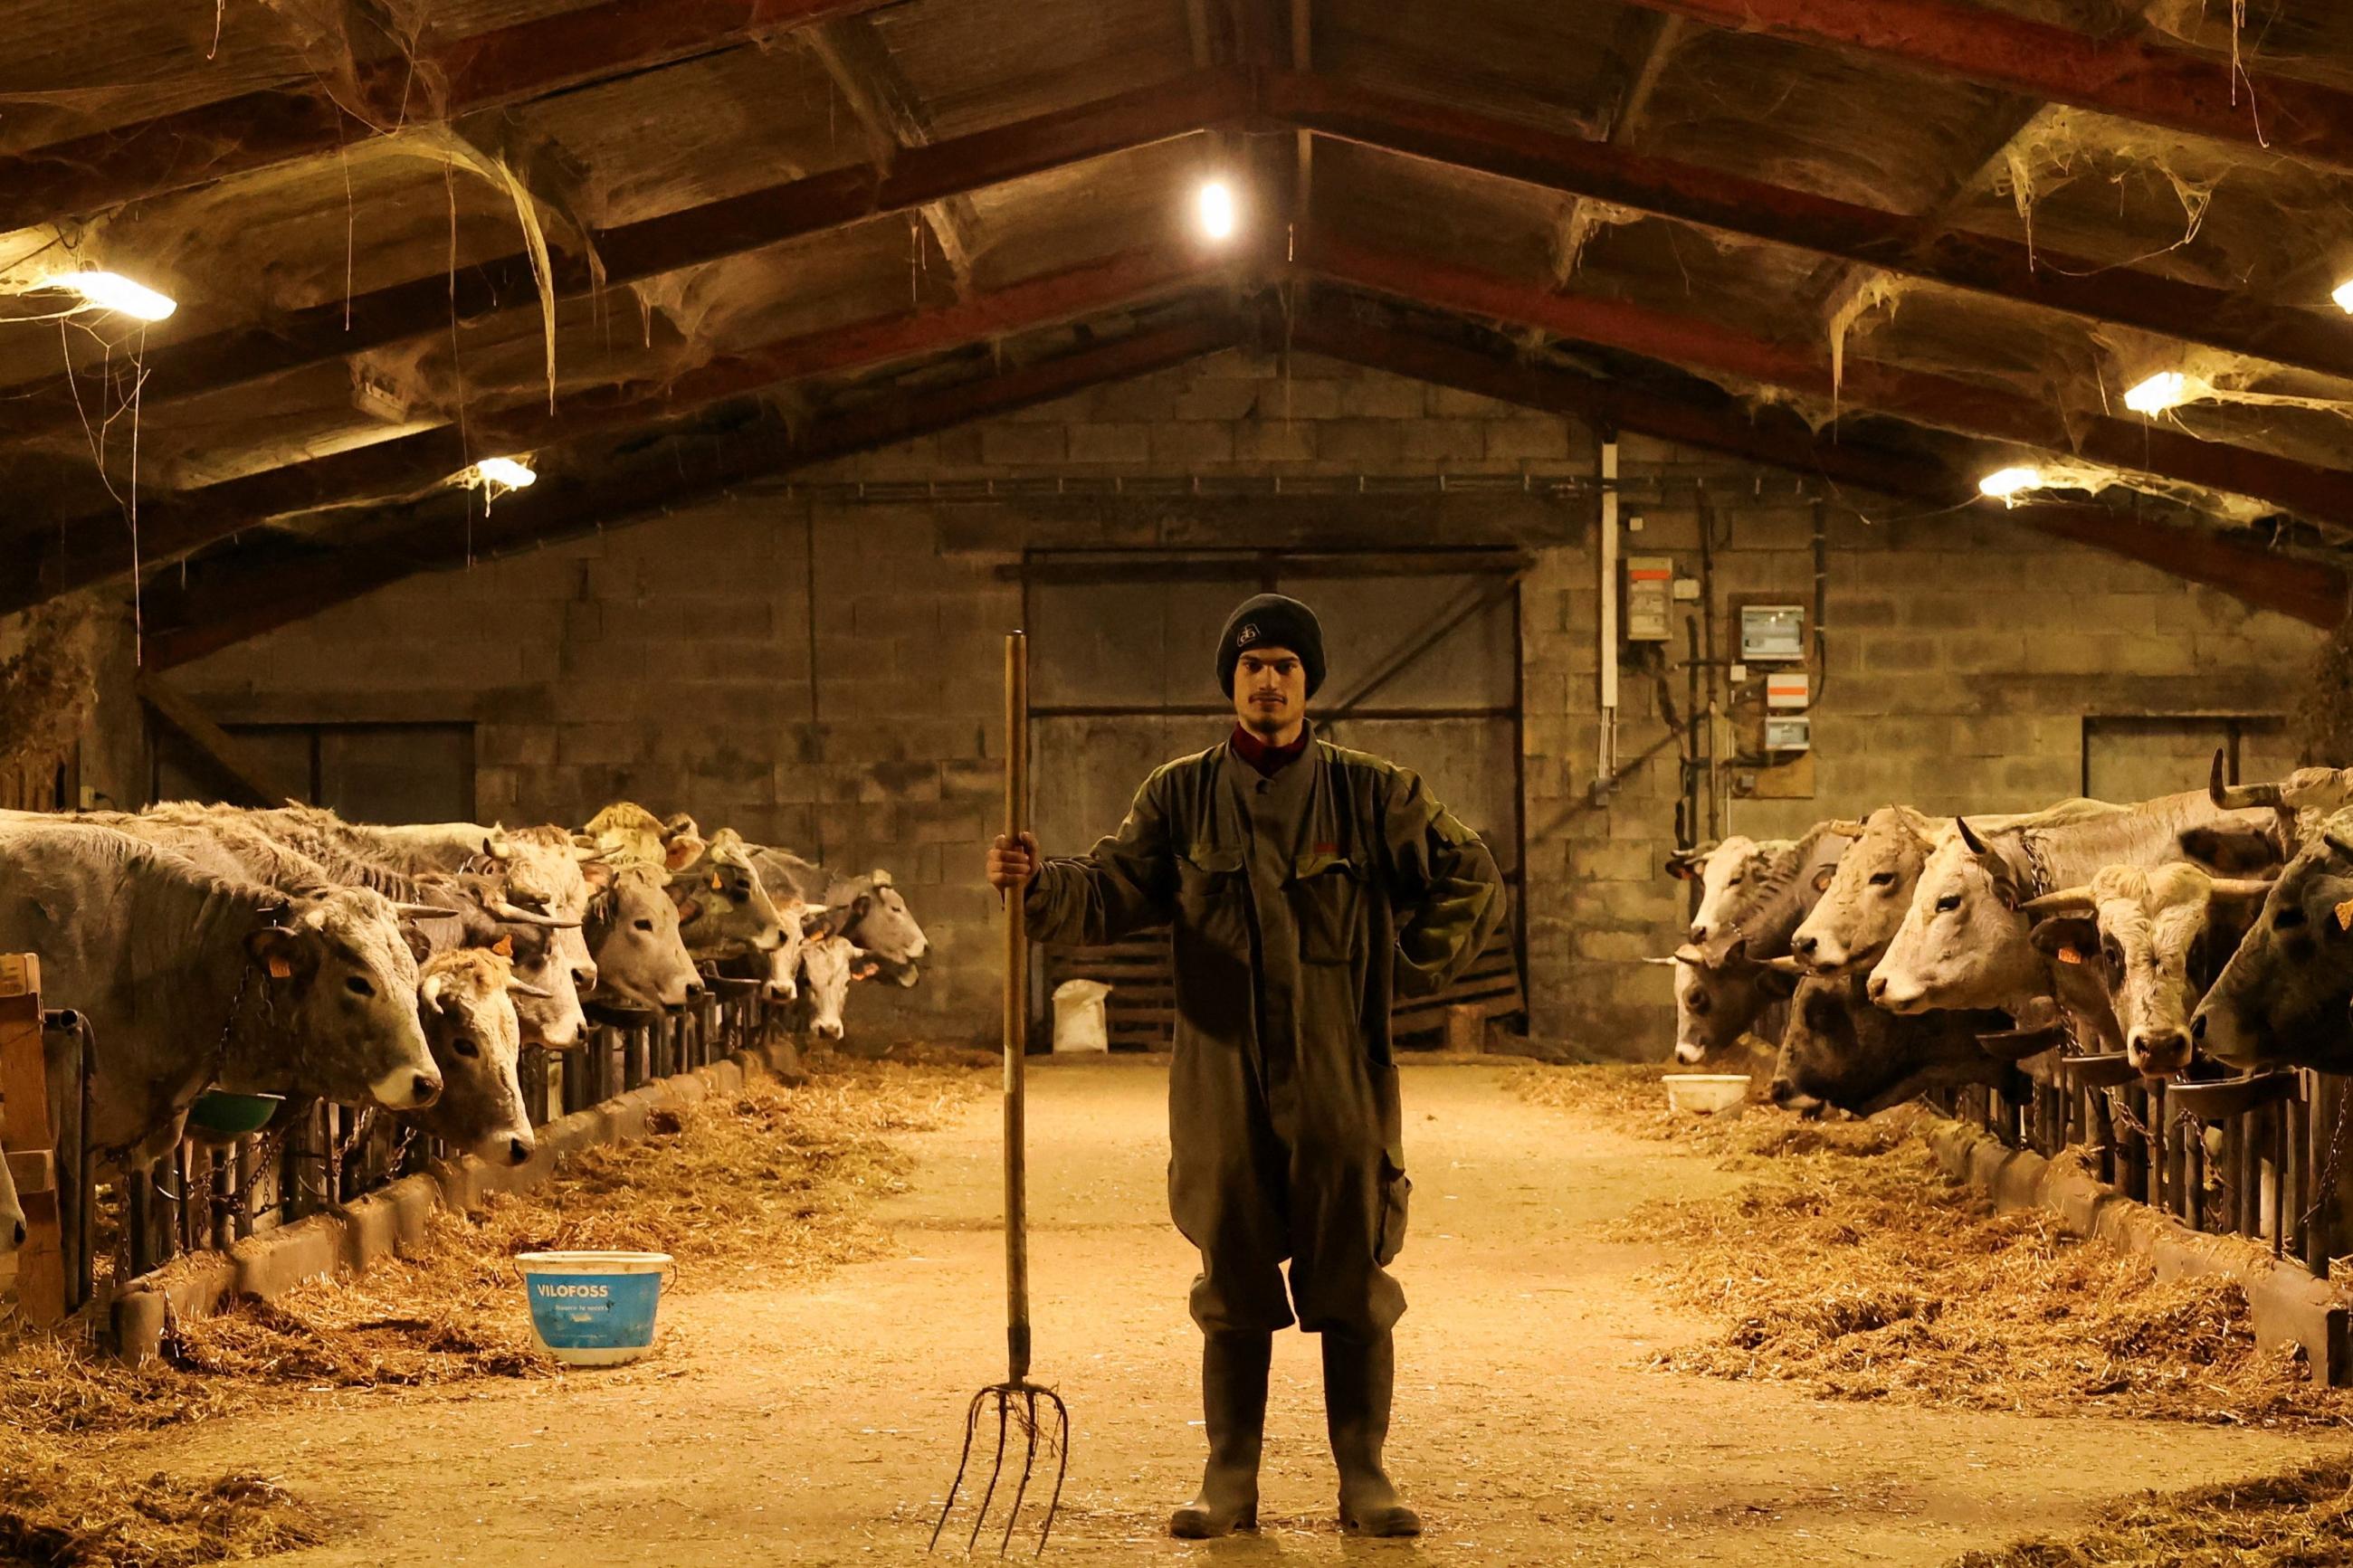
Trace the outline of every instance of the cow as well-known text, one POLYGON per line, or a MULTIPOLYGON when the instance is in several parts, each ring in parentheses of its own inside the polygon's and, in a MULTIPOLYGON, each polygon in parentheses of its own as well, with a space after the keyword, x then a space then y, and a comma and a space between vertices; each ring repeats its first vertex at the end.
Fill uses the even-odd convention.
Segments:
POLYGON ((2103 868, 2086 885, 2038 897, 2023 905, 2036 949, 2063 966, 2081 966, 2104 985, 2132 1068, 2153 1079, 2186 1071, 2192 1058, 2191 1015, 2245 934, 2257 906, 2271 889, 2269 880, 2216 878, 2200 867, 2177 861, 2148 868, 2119 865, 2103 868))
POLYGON ((1674 1059, 1685 1067, 1704 1063, 1735 1047, 1745 1035, 1760 1027, 1760 1021, 1774 1005, 1788 998, 1795 985, 1793 977, 1761 963, 1736 956, 1716 966, 1703 963, 1696 950, 1685 945, 1672 958, 1645 961, 1673 965, 1677 1024, 1674 1059))
POLYGON ((867 978, 876 972, 871 959, 845 936, 822 934, 805 942, 802 952, 803 993, 808 1011, 810 1032, 818 1038, 839 1040, 844 1037, 843 1008, 850 981, 867 978))
POLYGON ((234 1091, 290 1093, 408 1111, 430 1105, 443 1087, 417 1016, 417 966, 388 900, 370 889, 343 888, 289 895, 254 881, 206 874, 175 853, 100 826, 62 823, 0 828, 0 950, 40 953, 46 994, 89 1016, 96 1044, 88 1141, 142 1170, 178 1142, 188 1106, 209 1085, 234 1091))
POLYGON ((684 910, 669 896, 667 872, 649 865, 630 861, 618 866, 591 904, 586 932, 599 973, 599 989, 624 1003, 639 1006, 680 1006, 706 991, 679 933, 682 918, 694 912, 691 900, 684 910))
POLYGON ((878 868, 864 876, 846 879, 784 849, 752 846, 752 858, 772 896, 789 896, 826 911, 824 928, 828 933, 847 937, 902 987, 913 986, 920 978, 919 963, 928 952, 928 941, 887 870, 878 868))
POLYGON ((1833 824, 1852 841, 1813 908, 1791 934, 1790 956, 1809 973, 1828 977, 1867 969, 1875 963, 1901 924, 1921 869, 1939 833, 1950 825, 1899 805, 1882 807, 1862 822, 1833 824))
POLYGON ((673 878, 670 889, 684 909, 690 900, 696 912, 693 919, 681 921, 681 934, 690 952, 700 959, 742 951, 770 952, 781 947, 786 940, 780 915, 744 840, 732 829, 722 829, 705 843, 702 854, 673 878))
POLYGON ((1819 1101, 1866 1117, 1905 1102, 1930 1089, 1968 1084, 1989 1084, 2014 1093, 2020 1076, 2015 1066, 1988 1054, 1978 1037, 2006 1028, 2009 1021, 2001 1013, 1970 1010, 1936 1012, 1915 1016, 1894 1016, 1871 1005, 1865 995, 1866 979, 1858 973, 1835 977, 1808 976, 1799 983, 1768 1094, 1776 1104, 1789 1107, 1819 1101))
POLYGON ((493 1164, 520 1165, 531 1159, 535 1144, 518 1075, 521 1033, 513 995, 523 991, 506 958, 481 949, 463 947, 435 954, 421 966, 418 992, 420 1020, 444 1083, 443 1095, 431 1106, 412 1115, 418 1125, 435 1136, 493 1164))
MULTIPOLYGON (((1705 953, 1718 940, 1722 912, 1727 901, 1737 897, 1751 877, 1775 851, 1788 848, 1791 840, 1773 840, 1763 843, 1736 834, 1707 848, 1670 857, 1666 864, 1669 874, 1683 880, 1697 880, 1701 895, 1686 934, 1691 944, 1705 953)), ((1703 961, 1716 962, 1720 955, 1703 961)))
POLYGON ((2311 767, 2296 769, 2285 780, 2235 785, 2225 784, 2225 752, 2218 748, 2210 773, 2209 797, 2219 809, 2264 809, 2274 813, 2281 860, 2292 858, 2327 817, 2353 803, 2353 769, 2311 767))
POLYGON ((2081 884, 2109 865, 2150 866, 2178 859, 2234 863, 2266 851, 2274 841, 2267 813, 2218 809, 2202 791, 2164 796, 2126 808, 2078 800, 1978 831, 1964 819, 1927 855, 1902 924, 1872 971, 1867 993, 1875 1004, 1899 1014, 1936 1009, 1999 1008, 2017 1013, 2029 999, 2052 995, 2117 1050, 2123 1047, 2103 990, 2059 974, 2033 947, 2021 905, 2042 893, 2081 884))
POLYGON ((498 948, 512 958, 518 980, 516 1006, 525 1043, 559 1051, 578 1045, 586 1026, 576 984, 585 952, 577 933, 578 915, 566 919, 514 902, 516 876, 527 885, 522 895, 542 904, 548 897, 540 879, 505 866, 497 873, 409 873, 359 852, 356 838, 317 830, 322 814, 314 814, 301 834, 328 856, 322 861, 269 831, 260 819, 276 814, 249 814, 230 808, 174 802, 152 806, 141 814, 91 814, 77 819, 100 822, 170 847, 208 870, 246 877, 288 890, 321 883, 354 882, 396 898, 404 919, 418 924, 418 958, 456 944, 498 948))
POLYGON ((1706 963, 1717 963, 1736 953, 1757 962, 1769 961, 1787 954, 1795 931, 1813 910, 1835 876, 1836 868, 1861 835, 1853 824, 1833 821, 1818 824, 1797 840, 1778 840, 1758 847, 1763 853, 1744 868, 1736 882, 1729 883, 1712 913, 1708 939, 1694 939, 1706 963))
POLYGON ((2194 1047, 2210 1056, 2242 1069, 2291 1065, 2336 1071, 2353 1069, 2353 1027, 2348 1027, 2348 1005, 2353 998, 2353 808, 2334 813, 2278 876, 2263 900, 2249 931, 2224 964, 2193 1016, 2189 1026, 2194 1047))

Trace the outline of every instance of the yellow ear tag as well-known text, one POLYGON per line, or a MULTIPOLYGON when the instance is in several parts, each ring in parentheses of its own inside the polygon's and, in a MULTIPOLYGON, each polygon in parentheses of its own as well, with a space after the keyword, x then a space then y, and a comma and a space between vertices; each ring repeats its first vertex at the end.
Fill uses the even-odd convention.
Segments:
POLYGON ((500 956, 512 958, 513 952, 513 940, 512 935, 502 935, 490 951, 500 956))
POLYGON ((281 980, 290 978, 291 973, 290 966, 284 957, 273 953, 267 960, 268 972, 272 978, 281 980))
POLYGON ((2061 963, 2073 965, 2079 965, 2084 962, 2081 954, 2073 946, 2062 946, 2057 950, 2056 956, 2061 963))
POLYGON ((723 878, 720 873, 713 871, 710 886, 714 892, 723 890, 723 878))
POLYGON ((2340 930, 2353 931, 2353 899, 2336 905, 2334 912, 2340 930))

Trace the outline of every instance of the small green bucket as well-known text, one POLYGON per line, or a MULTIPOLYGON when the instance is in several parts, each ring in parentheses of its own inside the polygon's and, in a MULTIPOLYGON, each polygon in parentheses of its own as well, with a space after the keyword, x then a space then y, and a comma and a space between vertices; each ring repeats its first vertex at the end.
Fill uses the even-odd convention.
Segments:
POLYGON ((283 1102, 284 1096, 271 1093, 241 1093, 215 1089, 201 1093, 189 1108, 188 1123, 201 1131, 219 1136, 237 1137, 261 1131, 283 1102))

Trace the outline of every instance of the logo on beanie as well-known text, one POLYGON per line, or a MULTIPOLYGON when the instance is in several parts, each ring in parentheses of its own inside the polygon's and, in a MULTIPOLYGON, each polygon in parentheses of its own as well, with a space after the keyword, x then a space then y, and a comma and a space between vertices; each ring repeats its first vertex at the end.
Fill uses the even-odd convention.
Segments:
POLYGON ((1254 622, 1242 626, 1236 632, 1236 647, 1247 647, 1259 639, 1260 632, 1254 622))

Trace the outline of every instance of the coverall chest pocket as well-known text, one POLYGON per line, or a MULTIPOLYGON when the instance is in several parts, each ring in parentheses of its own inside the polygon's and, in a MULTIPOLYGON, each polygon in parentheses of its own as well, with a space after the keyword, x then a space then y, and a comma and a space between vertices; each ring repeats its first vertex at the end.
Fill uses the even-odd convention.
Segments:
POLYGON ((1289 889, 1300 937, 1302 959, 1310 963, 1345 963, 1354 957, 1361 942, 1363 869, 1345 856, 1324 852, 1298 858, 1289 889))
POLYGON ((1179 923, 1194 934, 1215 944, 1243 952, 1246 946, 1241 886, 1244 863, 1240 850, 1198 846, 1176 857, 1178 874, 1177 908, 1179 923))

